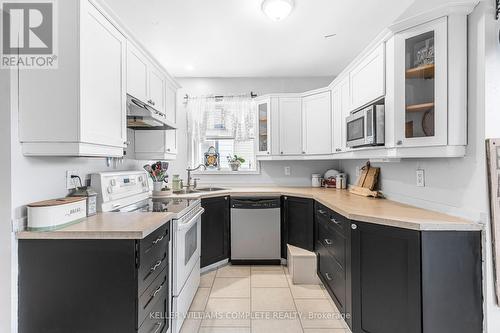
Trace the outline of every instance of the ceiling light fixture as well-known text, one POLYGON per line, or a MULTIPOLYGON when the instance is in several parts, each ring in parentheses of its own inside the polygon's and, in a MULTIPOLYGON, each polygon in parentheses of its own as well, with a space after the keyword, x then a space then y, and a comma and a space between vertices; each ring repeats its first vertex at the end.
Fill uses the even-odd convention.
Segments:
POLYGON ((264 0, 262 3, 262 11, 271 19, 276 21, 280 21, 286 18, 291 12, 293 10, 294 4, 293 0, 264 0))

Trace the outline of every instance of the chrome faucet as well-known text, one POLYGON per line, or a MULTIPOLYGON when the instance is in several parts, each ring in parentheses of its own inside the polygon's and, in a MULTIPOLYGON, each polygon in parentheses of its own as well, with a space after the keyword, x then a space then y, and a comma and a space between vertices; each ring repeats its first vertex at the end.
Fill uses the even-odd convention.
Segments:
POLYGON ((197 185, 197 180, 199 179, 192 179, 191 174, 191 172, 195 171, 201 168, 202 166, 203 170, 206 170, 206 166, 203 164, 199 164, 197 167, 193 168, 187 168, 186 170, 188 174, 187 179, 187 185, 185 186, 189 191, 191 188, 191 181, 194 180, 193 190, 194 189, 196 189, 197 185))

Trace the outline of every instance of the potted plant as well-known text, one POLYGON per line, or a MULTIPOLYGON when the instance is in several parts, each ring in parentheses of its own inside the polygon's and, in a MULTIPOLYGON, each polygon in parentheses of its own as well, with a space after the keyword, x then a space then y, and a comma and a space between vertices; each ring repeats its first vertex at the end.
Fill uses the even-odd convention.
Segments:
POLYGON ((241 157, 236 155, 232 156, 228 155, 227 158, 227 159, 232 171, 238 171, 238 170, 241 165, 241 164, 245 162, 245 159, 241 157))

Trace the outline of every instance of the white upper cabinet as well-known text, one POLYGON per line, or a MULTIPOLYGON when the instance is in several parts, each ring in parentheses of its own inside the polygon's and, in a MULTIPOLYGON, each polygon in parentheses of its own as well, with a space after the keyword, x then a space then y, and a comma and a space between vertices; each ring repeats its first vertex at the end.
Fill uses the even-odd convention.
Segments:
POLYGON ((169 120, 175 117, 173 110, 172 105, 168 105, 171 109, 170 116, 166 110, 168 97, 170 104, 172 99, 171 92, 176 93, 176 87, 172 86, 167 89, 167 80, 166 75, 151 62, 148 57, 135 46, 132 42, 127 42, 127 93, 136 98, 149 105, 158 111, 169 120))
POLYGON ((135 137, 134 144, 135 142, 134 153, 135 159, 140 160, 173 160, 176 158, 177 150, 177 130, 135 130, 135 137))
POLYGON ((346 118, 350 112, 350 93, 349 76, 344 77, 346 78, 341 79, 333 86, 332 93, 332 112, 333 126, 332 124, 333 132, 333 152, 337 154, 346 150, 346 129, 345 131, 346 118))
POLYGON ((257 117, 257 155, 270 155, 271 153, 271 101, 268 97, 264 99, 256 101, 257 117))
POLYGON ((302 143, 302 102, 300 97, 279 97, 279 138, 280 142, 279 146, 280 148, 279 155, 292 155, 305 154, 302 143))
POLYGON ((83 142, 118 147, 123 147, 126 140, 126 124, 125 105, 126 101, 125 90, 125 61, 126 39, 94 6, 88 5, 82 14, 81 31, 81 60, 80 87, 81 91, 80 138, 83 142))
POLYGON ((381 43, 377 48, 361 59, 361 61, 349 72, 350 80, 350 94, 351 92, 350 109, 352 110, 356 109, 376 100, 382 98, 385 94, 385 43, 381 43))
POLYGON ((164 114, 165 114, 165 92, 166 94, 165 85, 165 78, 160 71, 155 68, 154 66, 150 66, 149 77, 149 97, 146 102, 154 108, 164 114))
POLYGON ((116 27, 113 21, 109 19, 89 1, 69 1, 59 1, 57 14, 59 24, 58 29, 65 32, 59 35, 59 68, 51 70, 28 70, 19 72, 19 130, 23 153, 30 156, 122 156, 126 139, 126 38, 116 27), (66 18, 75 16, 80 15, 78 20, 66 18))
POLYGON ((146 101, 148 97, 148 63, 144 54, 137 49, 131 42, 127 42, 127 93, 136 98, 143 101, 146 101))
POLYGON ((176 124, 177 120, 177 116, 176 112, 177 106, 177 89, 174 85, 167 82, 166 86, 165 97, 165 112, 167 120, 168 121, 173 124, 176 124))
MULTIPOLYGON (((394 118, 396 147, 447 145, 448 141, 448 79, 447 18, 445 17, 404 31, 395 35, 394 43, 395 89, 395 111, 394 118)), ((453 57, 461 55, 453 53, 453 57)))
POLYGON ((332 135, 334 134, 332 126, 332 119, 331 94, 329 90, 324 92, 318 93, 312 95, 306 96, 302 99, 302 115, 303 137, 303 151, 307 154, 328 154, 332 153, 332 135))

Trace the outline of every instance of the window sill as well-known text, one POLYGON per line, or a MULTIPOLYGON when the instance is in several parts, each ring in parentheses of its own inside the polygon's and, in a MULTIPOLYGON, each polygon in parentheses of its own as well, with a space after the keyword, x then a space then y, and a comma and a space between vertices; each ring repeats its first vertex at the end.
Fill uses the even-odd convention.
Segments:
POLYGON ((204 171, 199 171, 193 172, 193 175, 256 175, 260 174, 260 170, 242 170, 238 171, 222 170, 215 170, 209 171, 211 170, 206 170, 204 171))

